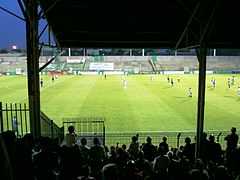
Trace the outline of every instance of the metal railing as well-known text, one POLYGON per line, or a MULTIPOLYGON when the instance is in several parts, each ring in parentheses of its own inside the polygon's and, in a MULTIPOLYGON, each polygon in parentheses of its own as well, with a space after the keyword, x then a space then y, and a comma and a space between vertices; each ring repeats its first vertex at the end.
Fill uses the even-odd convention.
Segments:
POLYGON ((63 139, 64 135, 64 131, 63 127, 61 128, 56 125, 53 121, 54 120, 49 119, 47 115, 42 112, 40 112, 41 126, 41 136, 48 137, 56 139, 57 138, 63 139))
POLYGON ((89 147, 93 145, 93 139, 96 137, 100 140, 101 144, 105 145, 105 118, 103 117, 78 117, 76 118, 64 118, 63 121, 64 134, 68 133, 68 127, 70 126, 74 126, 75 130, 75 134, 76 133, 78 137, 77 139, 78 143, 83 137, 87 139, 89 147))
POLYGON ((16 104, 18 103, 3 104, 1 101, 0 103, 0 132, 6 131, 9 130, 15 131, 16 135, 21 137, 22 136, 25 134, 30 132, 29 113, 29 109, 28 109, 26 104, 16 104))
MULTIPOLYGON (((178 147, 185 144, 185 139, 186 137, 190 137, 192 142, 196 142, 195 141, 196 132, 190 131, 169 132, 160 131, 158 132, 154 132, 148 131, 150 132, 106 132, 106 145, 110 146, 112 145, 116 145, 116 143, 129 145, 131 142, 131 138, 137 134, 139 135, 139 143, 141 144, 146 142, 147 135, 148 137, 149 135, 152 139, 152 143, 155 145, 159 145, 159 144, 162 140, 163 136, 166 136, 168 140, 167 141, 170 147, 174 147, 172 148, 178 147)), ((211 134, 215 136, 217 143, 218 141, 224 150, 226 147, 226 142, 225 144, 224 137, 230 132, 228 131, 214 131, 206 131, 209 137, 211 134)))
MULTIPOLYGON (((9 130, 15 131, 15 133, 17 137, 21 137, 28 133, 30 133, 29 109, 26 104, 27 103, 21 104, 13 103, 7 104, 9 103, 2 104, 4 103, 0 102, 0 132, 6 131, 9 130)), ((40 116, 41 126, 41 136, 53 138, 63 138, 64 134, 63 128, 59 128, 53 121, 49 119, 47 115, 42 112, 41 112, 40 116)))

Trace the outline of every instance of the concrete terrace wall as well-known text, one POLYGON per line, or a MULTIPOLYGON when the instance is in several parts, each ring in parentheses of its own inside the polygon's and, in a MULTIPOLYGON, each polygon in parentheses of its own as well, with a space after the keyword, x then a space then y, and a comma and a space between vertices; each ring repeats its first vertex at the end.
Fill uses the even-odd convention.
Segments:
MULTIPOLYGON (((87 63, 94 62, 113 62, 116 69, 131 68, 139 68, 140 65, 143 70, 148 71, 152 71, 151 65, 147 62, 154 57, 150 56, 104 56, 98 57, 90 56, 86 56, 87 63)), ((198 61, 196 56, 158 56, 155 57, 157 69, 166 70, 183 70, 185 66, 191 68, 189 69, 198 70, 198 61)), ((207 70, 240 70, 240 56, 207 56, 207 70)), ((0 56, 0 63, 1 69, 8 68, 12 68, 19 67, 23 66, 24 70, 26 67, 26 57, 18 57, 0 56)), ((58 62, 62 63, 66 63, 66 62, 69 57, 65 56, 58 57, 58 62)), ((40 57, 40 63, 43 64, 47 62, 50 57, 40 57)), ((83 58, 82 56, 73 56, 70 58, 74 59, 83 58)))

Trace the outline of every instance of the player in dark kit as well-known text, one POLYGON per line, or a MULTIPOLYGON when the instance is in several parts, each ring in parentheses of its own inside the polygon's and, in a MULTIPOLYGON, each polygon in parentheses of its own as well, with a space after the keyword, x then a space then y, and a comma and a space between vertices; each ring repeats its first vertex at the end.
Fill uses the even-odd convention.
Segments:
POLYGON ((229 77, 228 79, 228 88, 232 87, 231 86, 231 81, 229 77))
POLYGON ((168 75, 167 80, 169 84, 170 80, 169 76, 168 75))
POLYGON ((173 88, 174 83, 172 78, 171 81, 171 85, 173 88))
POLYGON ((41 89, 43 86, 43 79, 41 78, 40 83, 41 89))

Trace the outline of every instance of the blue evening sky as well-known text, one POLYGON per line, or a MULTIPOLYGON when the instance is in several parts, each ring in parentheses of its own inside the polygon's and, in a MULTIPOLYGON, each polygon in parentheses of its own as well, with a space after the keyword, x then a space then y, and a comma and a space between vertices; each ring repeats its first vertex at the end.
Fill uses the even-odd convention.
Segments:
MULTIPOLYGON (((8 14, 0 9, 0 48, 6 48, 8 49, 12 47, 12 45, 17 45, 18 48, 25 48, 26 44, 25 31, 25 22, 15 17, 8 14)), ((18 4, 17 0, 0 0, 0 6, 12 11, 20 16, 23 17, 22 13, 18 5, 18 4)), ((42 28, 46 22, 40 22, 42 28)), ((44 37, 46 40, 47 35, 46 34, 48 33, 45 33, 44 37)))

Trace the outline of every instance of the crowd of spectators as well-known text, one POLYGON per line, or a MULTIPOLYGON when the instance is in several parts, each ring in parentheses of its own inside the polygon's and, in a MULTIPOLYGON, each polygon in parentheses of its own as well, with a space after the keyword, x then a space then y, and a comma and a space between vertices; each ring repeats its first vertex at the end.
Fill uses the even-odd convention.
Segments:
POLYGON ((159 145, 153 145, 151 137, 147 137, 145 143, 140 143, 138 135, 132 137, 132 141, 128 146, 124 144, 120 145, 118 143, 114 146, 109 147, 101 145, 100 141, 97 137, 93 139, 93 146, 89 147, 86 138, 82 137, 80 145, 76 143, 76 135, 74 132, 74 127, 71 126, 63 144, 59 145, 58 141, 45 137, 34 140, 31 134, 26 134, 23 138, 17 139, 13 131, 7 131, 0 134, 0 179, 5 180, 91 180, 153 180, 236 180, 240 179, 240 150, 238 147, 238 136, 236 132, 236 128, 232 128, 230 134, 225 137, 227 148, 223 151, 220 144, 215 141, 215 136, 204 133, 201 142, 201 152, 199 158, 195 159, 195 143, 188 137, 185 138, 185 144, 177 148, 170 148, 168 145, 167 137, 163 137, 159 145))

